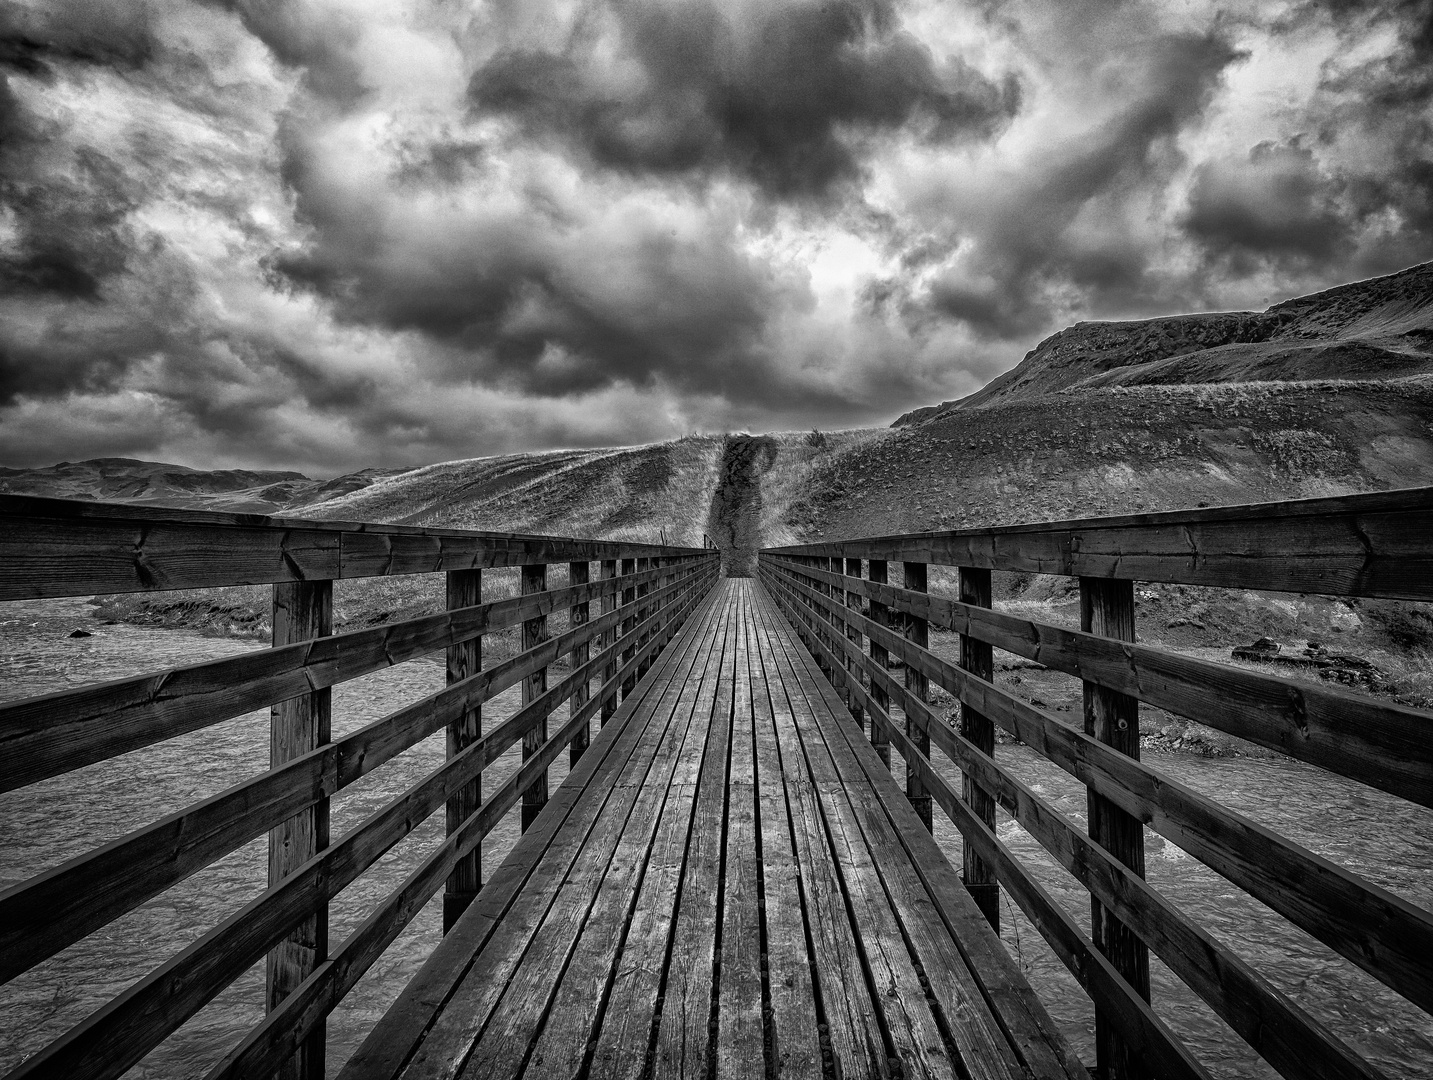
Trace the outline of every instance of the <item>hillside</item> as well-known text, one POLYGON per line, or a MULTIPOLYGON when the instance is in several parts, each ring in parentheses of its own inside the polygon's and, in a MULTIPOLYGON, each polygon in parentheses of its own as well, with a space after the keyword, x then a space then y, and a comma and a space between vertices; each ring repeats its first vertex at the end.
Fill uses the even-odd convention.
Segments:
POLYGON ((916 425, 948 412, 1036 398, 1071 388, 1282 381, 1392 379, 1433 372, 1433 263, 1278 303, 1263 312, 1204 313, 1126 322, 1081 322, 1044 339, 1015 367, 966 398, 916 410, 899 417, 894 426, 916 425))
POLYGON ((285 471, 201 470, 179 465, 122 458, 103 458, 36 468, 0 468, 0 492, 76 499, 146 503, 174 507, 272 514, 336 496, 361 488, 387 472, 371 469, 325 481, 311 479, 302 473, 285 471))

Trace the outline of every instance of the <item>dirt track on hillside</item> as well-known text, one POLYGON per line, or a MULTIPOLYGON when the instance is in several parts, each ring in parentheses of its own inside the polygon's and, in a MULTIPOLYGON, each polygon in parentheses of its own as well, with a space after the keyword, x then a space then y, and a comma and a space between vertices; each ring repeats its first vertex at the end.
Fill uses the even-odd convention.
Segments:
POLYGON ((729 435, 724 446, 719 478, 709 512, 707 530, 720 552, 724 577, 754 577, 756 569, 756 553, 763 541, 760 534, 761 502, 760 477, 775 461, 777 450, 776 442, 766 436, 729 435))

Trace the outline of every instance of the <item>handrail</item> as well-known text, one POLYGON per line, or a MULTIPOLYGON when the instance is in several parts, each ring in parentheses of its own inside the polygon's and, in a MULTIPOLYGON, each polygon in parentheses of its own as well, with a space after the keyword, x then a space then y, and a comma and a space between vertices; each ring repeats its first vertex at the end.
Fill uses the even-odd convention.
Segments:
POLYGON ((701 555, 703 549, 468 530, 287 518, 0 494, 0 600, 181 589, 455 571, 573 561, 701 555))
POLYGON ((292 748, 268 770, 0 892, 0 982, 8 981, 267 831, 272 839, 269 889, 21 1065, 10 1076, 118 1076, 266 953, 270 956, 270 1011, 220 1070, 293 1067, 310 1080, 323 1076, 324 1019, 446 880, 445 927, 479 889, 478 844, 508 809, 523 801, 525 826, 546 799, 546 768, 566 746, 580 757, 594 716, 608 722, 689 615, 708 598, 720 568, 716 552, 693 548, 361 523, 324 522, 0 495, 0 599, 272 582, 275 594, 275 645, 236 656, 0 704, 0 791, 11 790, 274 704, 274 737, 292 748), (328 901, 445 804, 449 835, 331 957, 323 940, 298 967, 286 942, 325 911, 328 901), (327 635, 332 578, 426 572, 447 573, 449 610, 369 629, 327 635), (326 734, 329 687, 443 649, 449 657, 448 686, 334 741, 326 734), (326 839, 329 798, 413 745, 447 728, 447 762, 330 846, 326 839), (509 599, 479 603, 481 568, 523 567, 523 592, 509 599), (484 734, 476 720, 482 703, 520 683, 524 702, 515 715, 484 734), (477 643, 496 630, 524 627, 519 654, 482 668, 477 643), (524 761, 481 799, 476 785, 486 769, 520 739, 524 761), (309 846, 279 869, 273 860, 282 830, 306 820, 309 846), (570 563, 567 586, 546 588, 548 562, 570 563), (545 671, 566 656, 572 670, 549 688, 545 671), (546 618, 566 611, 568 628, 550 637, 546 618), (551 734, 547 719, 566 700, 572 709, 551 734))
POLYGON ((1433 1012, 1433 914, 1138 761, 1137 703, 1143 701, 1426 806, 1433 806, 1433 714, 1345 691, 1188 656, 1133 640, 1134 581, 1168 581, 1230 588, 1289 589, 1330 594, 1433 599, 1433 488, 1328 499, 817 543, 761 551, 759 578, 861 725, 869 716, 871 743, 895 748, 907 765, 909 798, 916 809, 933 797, 966 838, 967 889, 993 923, 999 909, 981 889, 1006 888, 1095 1002, 1100 1068, 1123 1062, 1136 1075, 1204 1075, 1203 1067, 1148 1011, 1147 949, 1151 949, 1282 1075, 1298 1078, 1383 1076, 1375 1067, 1143 880, 1143 826, 1151 827, 1426 1011, 1433 1012), (1083 629, 1072 630, 991 610, 988 582, 991 568, 1080 576, 1083 629), (994 745, 976 738, 980 723, 995 723, 1085 784, 1091 794, 1089 834, 995 760, 994 745), (1085 729, 997 687, 976 646, 1008 651, 1084 681, 1085 729), (993 831, 996 804, 1012 815, 1091 893, 1094 929, 1083 933, 993 831), (961 598, 938 597, 925 590, 925 562, 958 567, 961 598), (937 656, 920 638, 925 625, 955 631, 962 645, 959 665, 937 656), (946 689, 962 704, 960 731, 927 704, 925 679, 946 689), (953 787, 934 765, 931 743, 964 773, 963 790, 953 787), (887 583, 889 560, 906 563, 906 588, 887 583), (972 859, 993 869, 996 886, 971 877, 972 859), (888 656, 907 670, 904 682, 888 671, 888 656))
POLYGON ((1081 519, 823 542, 767 549, 770 554, 918 562, 994 570, 1251 589, 1433 601, 1433 558, 1426 541, 1433 529, 1433 486, 1346 496, 1102 518, 1081 519))

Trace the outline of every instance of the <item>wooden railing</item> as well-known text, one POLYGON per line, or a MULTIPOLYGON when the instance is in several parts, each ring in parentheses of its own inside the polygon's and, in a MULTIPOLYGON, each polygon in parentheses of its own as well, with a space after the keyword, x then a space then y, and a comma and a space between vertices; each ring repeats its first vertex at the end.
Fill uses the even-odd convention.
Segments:
POLYGON ((576 763, 596 715, 605 722, 714 582, 719 566, 715 551, 548 537, 270 518, 0 495, 0 600, 272 583, 274 646, 224 659, 0 704, 0 791, 11 790, 272 705, 271 769, 0 892, 0 982, 12 979, 267 831, 270 838, 269 889, 16 1068, 11 1077, 115 1077, 127 1070, 251 966, 268 955, 267 1015, 209 1076, 324 1076, 324 1019, 431 897, 444 886, 444 932, 481 888, 480 841, 520 799, 525 829, 547 800, 547 769, 567 745, 576 763), (329 693, 333 685, 439 650, 447 650, 447 687, 336 740, 330 738, 329 693), (332 583, 336 578, 445 573, 447 611, 368 629, 332 634, 332 583), (327 903, 431 815, 446 807, 447 839, 335 949, 327 941, 327 903), (428 736, 447 730, 446 762, 351 831, 329 840, 329 798, 428 736), (521 592, 510 599, 481 603, 483 568, 521 566, 521 592), (482 635, 521 625, 521 652, 484 668, 482 635), (522 708, 484 733, 481 703, 520 682, 522 708), (479 783, 485 768, 521 739, 523 764, 484 793, 479 783), (568 586, 548 589, 547 565, 568 562, 568 586), (566 608, 568 630, 550 637, 546 617, 566 608), (549 686, 548 666, 566 655, 571 673, 549 686), (571 712, 550 732, 547 719, 570 698, 571 712))
POLYGON ((1433 914, 1140 762, 1138 704, 1144 702, 1425 806, 1433 806, 1433 714, 1325 685, 1214 662, 1135 642, 1135 581, 1433 601, 1433 487, 1340 498, 856 540, 767 550, 760 553, 760 576, 849 705, 887 762, 892 744, 905 760, 908 795, 927 823, 933 798, 963 834, 965 887, 997 928, 1000 888, 1006 889, 1095 1003, 1098 1074, 1121 1077, 1203 1077, 1206 1069, 1150 1008, 1150 949, 1282 1075, 1299 1078, 1368 1078, 1384 1075, 1144 880, 1144 827, 1151 828, 1424 1010, 1433 1012, 1433 914), (1082 628, 1077 631, 991 610, 993 570, 1078 577, 1082 628), (1084 724, 1075 726, 993 684, 994 648, 1083 680, 1084 724), (1085 831, 996 760, 996 725, 1087 785, 1089 829, 1085 831), (1093 897, 1089 935, 994 833, 997 803, 1037 840, 1093 897), (926 588, 929 563, 957 567, 958 597, 938 597, 926 588), (927 703, 927 680, 947 689, 961 704, 958 730, 927 703), (930 626, 959 634, 959 664, 948 662, 927 648, 930 626), (959 792, 931 764, 932 742, 963 772, 959 792), (903 563, 903 586, 887 581, 890 561, 903 563), (888 656, 904 664, 904 679, 891 677, 888 656))

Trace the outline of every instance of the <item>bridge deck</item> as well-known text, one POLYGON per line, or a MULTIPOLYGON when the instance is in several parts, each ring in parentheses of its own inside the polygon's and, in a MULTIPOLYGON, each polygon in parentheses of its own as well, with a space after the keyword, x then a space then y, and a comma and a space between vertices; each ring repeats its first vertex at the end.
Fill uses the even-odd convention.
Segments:
POLYGON ((1082 1076, 1048 1018, 880 761, 759 584, 743 579, 721 583, 608 725, 438 950, 344 1071, 344 1077, 697 1076, 908 1076, 963 1077, 1082 1076))

